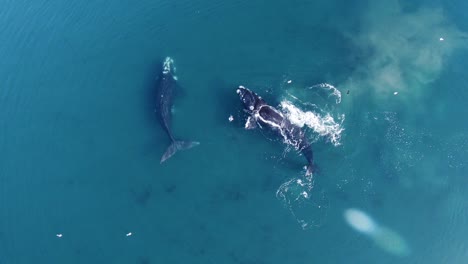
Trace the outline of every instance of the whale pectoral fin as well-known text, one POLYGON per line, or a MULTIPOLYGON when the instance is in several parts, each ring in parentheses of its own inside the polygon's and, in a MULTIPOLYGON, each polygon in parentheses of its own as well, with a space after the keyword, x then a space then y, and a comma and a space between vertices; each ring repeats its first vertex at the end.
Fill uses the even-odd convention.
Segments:
POLYGON ((254 129, 257 127, 257 123, 255 122, 251 116, 249 116, 245 124, 245 129, 249 130, 254 129))

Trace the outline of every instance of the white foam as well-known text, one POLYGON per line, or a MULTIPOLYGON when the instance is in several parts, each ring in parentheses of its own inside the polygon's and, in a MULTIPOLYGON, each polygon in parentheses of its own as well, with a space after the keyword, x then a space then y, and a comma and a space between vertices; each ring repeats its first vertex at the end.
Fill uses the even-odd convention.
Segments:
POLYGON ((288 119, 294 124, 300 127, 306 126, 312 129, 321 136, 329 137, 329 139, 335 146, 340 145, 341 134, 344 129, 342 128, 341 124, 344 120, 344 115, 342 115, 341 123, 337 123, 334 119, 329 113, 324 116, 320 116, 320 115, 310 111, 305 112, 298 108, 289 101, 286 100, 281 102, 281 106, 288 119))
POLYGON ((330 84, 326 83, 319 83, 321 84, 314 85, 308 88, 311 89, 320 88, 324 88, 330 91, 332 93, 328 96, 331 97, 335 97, 335 100, 336 104, 340 104, 341 102, 341 93, 337 88, 330 84))

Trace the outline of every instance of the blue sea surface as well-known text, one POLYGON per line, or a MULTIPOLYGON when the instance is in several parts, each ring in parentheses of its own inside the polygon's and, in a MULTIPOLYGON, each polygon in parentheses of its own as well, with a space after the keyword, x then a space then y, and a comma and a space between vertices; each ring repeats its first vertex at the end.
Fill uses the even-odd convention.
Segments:
POLYGON ((61 263, 213 263, 262 264, 289 263, 468 263, 468 74, 468 1, 369 1, 317 0, 234 1, 192 0, 91 1, 3 0, 0 15, 0 264, 61 263), (286 111, 304 130, 313 144, 315 161, 319 169, 311 178, 305 176, 304 157, 263 130, 244 130, 245 115, 235 89, 241 85, 251 88, 272 105, 286 111), (178 153, 161 165, 159 160, 171 142, 156 118, 156 80, 166 55, 174 59, 179 85, 173 108, 173 131, 177 138, 202 142, 198 147, 178 153))

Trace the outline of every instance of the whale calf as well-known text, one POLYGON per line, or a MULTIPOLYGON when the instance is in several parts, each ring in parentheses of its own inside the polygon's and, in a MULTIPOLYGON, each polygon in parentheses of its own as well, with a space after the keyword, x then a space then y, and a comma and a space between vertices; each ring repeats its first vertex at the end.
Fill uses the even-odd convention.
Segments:
POLYGON ((177 140, 174 136, 171 129, 171 111, 175 89, 177 89, 177 78, 175 75, 175 70, 173 58, 166 57, 157 82, 157 106, 156 111, 161 125, 166 132, 170 139, 171 143, 162 157, 160 162, 162 163, 174 155, 177 151, 191 148, 200 144, 199 142, 193 141, 185 141, 177 140))
POLYGON ((303 130, 299 126, 295 125, 277 109, 269 105, 259 96, 254 92, 242 86, 240 86, 236 91, 240 98, 243 104, 245 112, 249 114, 245 124, 245 129, 253 129, 257 127, 270 129, 280 136, 281 136, 284 142, 292 146, 303 154, 307 161, 306 175, 312 175, 314 170, 313 155, 311 144, 308 141, 303 130))

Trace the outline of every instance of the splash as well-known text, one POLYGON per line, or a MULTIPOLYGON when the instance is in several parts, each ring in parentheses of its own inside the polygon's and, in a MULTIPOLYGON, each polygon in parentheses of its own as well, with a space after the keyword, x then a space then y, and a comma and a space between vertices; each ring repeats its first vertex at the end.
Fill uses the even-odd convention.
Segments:
POLYGON ((323 137, 327 137, 333 145, 337 146, 340 145, 341 134, 343 130, 342 124, 344 120, 344 115, 341 116, 341 123, 336 122, 332 116, 328 113, 323 116, 319 114, 309 111, 304 112, 289 101, 284 100, 286 101, 282 101, 280 106, 287 117, 292 123, 300 127, 306 126, 310 128, 321 136, 323 137))
POLYGON ((320 137, 326 138, 335 146, 340 146, 341 135, 344 130, 343 123, 345 119, 345 115, 339 113, 337 107, 341 102, 341 93, 337 88, 330 84, 326 83, 321 83, 308 87, 286 86, 285 91, 286 95, 280 104, 281 109, 289 120, 294 124, 300 127, 308 127, 320 137))
MULTIPOLYGON (((311 129, 315 134, 328 140, 335 146, 340 145, 341 135, 344 130, 343 125, 345 115, 340 113, 335 107, 341 103, 341 93, 337 88, 330 84, 326 83, 322 83, 308 87, 299 87, 291 84, 289 80, 284 87, 285 97, 280 104, 281 111, 288 119, 292 123, 302 128, 304 126, 311 129)), ((329 205, 328 199, 325 191, 314 185, 313 178, 302 175, 293 178, 283 183, 277 191, 276 196, 291 213, 300 225, 303 230, 321 226, 326 217, 329 205)))
POLYGON ((368 215, 364 212, 358 209, 351 208, 344 211, 344 216, 345 220, 351 227, 357 231, 366 235, 373 240, 376 245, 387 252, 397 256, 405 256, 409 255, 410 251, 409 247, 407 243, 403 237, 388 227, 382 226, 377 223, 368 215))

